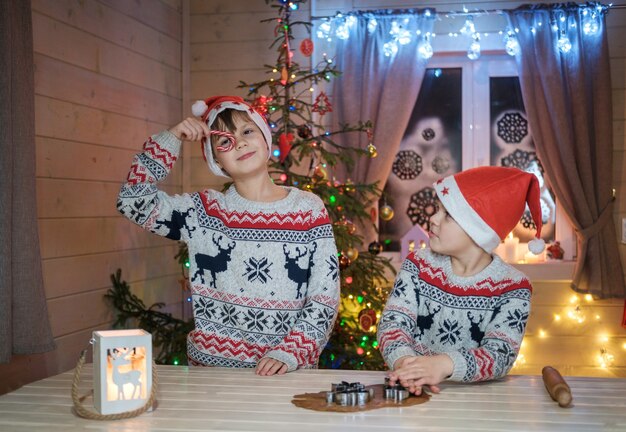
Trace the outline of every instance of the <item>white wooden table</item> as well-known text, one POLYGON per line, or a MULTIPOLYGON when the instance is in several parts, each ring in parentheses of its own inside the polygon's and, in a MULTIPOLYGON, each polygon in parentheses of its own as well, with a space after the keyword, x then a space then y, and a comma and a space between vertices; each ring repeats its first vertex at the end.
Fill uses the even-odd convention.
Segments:
MULTIPOLYGON (((573 408, 563 409, 549 398, 540 376, 510 376, 500 381, 471 385, 443 384, 442 392, 423 404, 410 407, 381 409, 350 414, 309 411, 292 405, 291 400, 294 394, 329 390, 332 382, 357 381, 367 385, 384 383, 384 372, 337 371, 321 370, 296 371, 283 376, 269 377, 255 376, 251 370, 159 366, 158 409, 132 419, 103 422, 78 418, 72 414, 70 392, 73 370, 30 384, 0 398, 0 431, 271 431, 275 432, 386 431, 626 431, 626 379, 584 378, 566 377, 574 396, 573 408)), ((91 387, 91 365, 85 365, 82 376, 83 394, 91 387)), ((89 398, 85 402, 91 407, 89 398)))

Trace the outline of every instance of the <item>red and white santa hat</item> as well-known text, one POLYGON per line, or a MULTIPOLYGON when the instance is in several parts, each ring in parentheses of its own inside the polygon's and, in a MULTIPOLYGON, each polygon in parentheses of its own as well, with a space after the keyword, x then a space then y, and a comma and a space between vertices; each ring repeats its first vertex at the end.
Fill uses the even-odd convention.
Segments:
MULTIPOLYGON (((268 146, 268 160, 271 154, 272 136, 268 123, 265 118, 250 105, 245 102, 241 97, 231 96, 215 96, 202 100, 198 100, 192 106, 192 111, 193 115, 199 117, 211 128, 218 114, 227 109, 232 109, 247 112, 252 121, 258 126, 262 133, 268 146)), ((202 140, 202 150, 204 158, 207 163, 208 167, 214 174, 219 176, 230 177, 215 161, 211 147, 211 139, 207 137, 202 140)))
POLYGON ((536 228, 535 238, 528 245, 530 251, 535 254, 540 254, 545 247, 545 242, 540 238, 542 225, 539 182, 536 176, 516 168, 500 167, 479 167, 464 171, 437 181, 433 186, 439 199, 448 212, 463 229, 478 245, 488 253, 492 252, 498 245, 514 228, 519 223, 527 203, 536 228))

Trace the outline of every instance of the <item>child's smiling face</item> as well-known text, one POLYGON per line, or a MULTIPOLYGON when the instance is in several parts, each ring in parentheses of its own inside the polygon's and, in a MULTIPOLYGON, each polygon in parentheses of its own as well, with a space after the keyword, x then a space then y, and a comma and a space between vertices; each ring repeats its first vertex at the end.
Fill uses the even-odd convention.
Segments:
POLYGON ((233 116, 234 130, 229 130, 236 142, 230 151, 220 151, 215 147, 222 146, 227 147, 229 143, 228 138, 224 137, 220 137, 212 140, 212 150, 216 160, 227 173, 234 179, 245 177, 263 170, 267 171, 268 147, 262 132, 256 124, 246 116, 233 116))
POLYGON ((438 210, 430 219, 430 229, 429 233, 431 250, 440 254, 458 257, 470 248, 479 248, 476 244, 447 211, 443 204, 438 200, 436 204, 438 210))

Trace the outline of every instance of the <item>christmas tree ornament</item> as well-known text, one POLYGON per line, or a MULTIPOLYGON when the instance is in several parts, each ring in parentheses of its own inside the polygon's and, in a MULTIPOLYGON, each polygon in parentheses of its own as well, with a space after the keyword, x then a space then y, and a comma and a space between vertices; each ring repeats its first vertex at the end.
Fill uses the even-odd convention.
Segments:
POLYGON ((351 261, 346 255, 342 254, 340 254, 338 258, 339 264, 341 270, 344 270, 351 265, 351 261))
POLYGON ((347 230, 348 234, 353 235, 356 231, 356 226, 351 220, 343 218, 343 224, 346 228, 346 232, 347 230))
POLYGON ((281 163, 285 161, 292 147, 292 143, 294 139, 293 134, 289 133, 282 133, 279 137, 279 143, 278 145, 280 152, 279 160, 281 163))
POLYGON ((376 324, 377 320, 376 313, 375 311, 369 308, 365 308, 359 312, 358 317, 359 325, 363 331, 369 331, 372 326, 376 324))
POLYGON ((329 180, 328 179, 328 173, 326 169, 323 165, 319 164, 314 169, 313 176, 316 180, 321 182, 329 180))
POLYGON ((283 86, 286 86, 288 82, 288 78, 289 78, 287 67, 283 66, 281 71, 281 75, 280 82, 283 86))
POLYGON ((344 186, 344 190, 347 194, 351 194, 355 192, 355 188, 354 184, 350 178, 348 178, 344 186))
POLYGON ((382 244, 377 241, 374 241, 368 245, 368 249, 369 253, 373 255, 377 255, 381 253, 383 251, 383 247, 382 244))
POLYGON ((384 204, 380 209, 380 218, 385 221, 389 221, 393 218, 395 213, 392 207, 386 204, 384 204))
POLYGON ((261 95, 254 99, 253 103, 252 104, 253 108, 261 114, 265 116, 267 116, 268 112, 268 105, 273 99, 272 97, 268 97, 264 95, 261 95))
POLYGON ((378 156, 377 150, 373 143, 373 132, 371 128, 366 129, 366 131, 368 139, 368 143, 367 150, 370 158, 374 158, 378 156))
POLYGON ((312 137, 312 133, 311 128, 307 125, 299 125, 297 129, 297 133, 300 138, 305 139, 309 139, 312 137))
POLYGON ((328 112, 332 112, 332 106, 325 92, 322 91, 316 98, 313 105, 312 111, 318 113, 322 116, 328 112))
POLYGON ((359 253, 357 249, 353 247, 347 249, 345 255, 353 262, 358 259, 359 253))
POLYGON ((299 48, 301 53, 306 57, 310 57, 312 54, 314 50, 314 45, 313 41, 309 38, 305 38, 300 44, 299 48))
POLYGON ((371 143, 369 143, 367 147, 368 155, 369 153, 370 158, 376 158, 378 154, 376 147, 371 143))

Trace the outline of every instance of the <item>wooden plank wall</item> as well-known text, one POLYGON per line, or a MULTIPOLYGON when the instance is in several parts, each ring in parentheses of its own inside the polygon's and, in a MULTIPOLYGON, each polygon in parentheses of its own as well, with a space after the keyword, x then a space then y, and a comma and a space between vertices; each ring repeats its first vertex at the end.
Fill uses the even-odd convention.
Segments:
MULTIPOLYGON (((534 281, 535 292, 526 340, 522 351, 524 358, 515 369, 515 373, 540 373, 542 365, 552 364, 570 375, 626 376, 626 330, 620 326, 624 301, 616 300, 588 302, 582 297, 571 303, 573 293, 569 288, 569 282, 562 280, 547 280, 540 276, 534 281), (614 357, 613 366, 605 369, 599 367, 598 356, 604 346, 614 357), (578 305, 585 320, 580 325, 566 315, 578 305), (555 315, 560 315, 561 320, 555 320, 555 315)), ((274 64, 275 52, 267 48, 273 39, 272 27, 258 21, 275 15, 263 1, 243 1, 217 0, 210 2, 191 0, 191 89, 192 99, 227 93, 245 96, 245 89, 236 89, 239 80, 250 81, 265 79, 263 64, 274 64)), ((626 70, 625 64, 626 50, 624 43, 626 10, 614 10, 609 13, 608 19, 613 89, 615 145, 614 176, 618 199, 615 208, 616 227, 620 228, 617 221, 626 216, 626 140, 624 130, 626 118, 625 96, 626 70)), ((523 3, 519 1, 454 1, 436 0, 418 3, 410 0, 313 0, 300 13, 305 20, 311 13, 316 16, 333 15, 338 11, 431 6, 443 11, 470 9, 514 8, 523 3)), ((189 166, 192 188, 219 187, 220 180, 208 174, 199 152, 194 149, 192 162, 189 166)), ((480 18, 481 29, 494 32, 499 31, 499 24, 486 18, 480 18)), ((458 23, 437 21, 435 31, 444 35, 458 23)), ((439 47, 447 51, 454 51, 456 47, 443 36, 437 40, 439 47)), ((626 245, 620 245, 623 264, 626 269, 626 245)))
MULTIPOLYGON (((116 196, 130 166, 133 154, 139 151, 145 138, 179 121, 181 114, 181 86, 182 0, 139 0, 131 2, 123 0, 32 0, 32 16, 34 41, 38 211, 44 281, 52 329, 57 345, 56 351, 40 355, 15 357, 10 364, 0 366, 0 393, 37 379, 74 368, 80 350, 87 347, 93 330, 111 327, 112 310, 102 297, 111 285, 109 274, 122 267, 122 276, 147 304, 162 300, 173 313, 180 313, 182 295, 178 281, 181 272, 174 259, 177 249, 176 243, 145 232, 121 216, 115 209, 116 196)), ((177 166, 163 187, 170 192, 180 193, 182 166, 177 166)))

